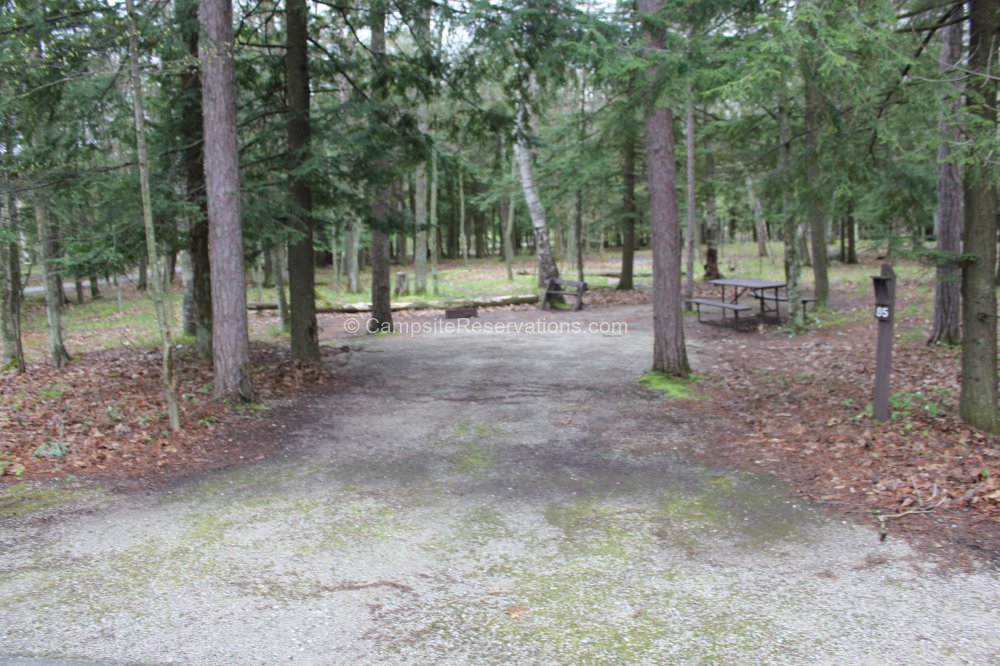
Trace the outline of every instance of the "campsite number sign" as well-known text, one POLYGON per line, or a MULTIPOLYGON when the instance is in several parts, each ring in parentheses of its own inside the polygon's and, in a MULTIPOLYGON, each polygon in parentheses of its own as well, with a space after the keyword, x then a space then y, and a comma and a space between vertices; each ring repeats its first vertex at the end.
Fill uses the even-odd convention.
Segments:
POLYGON ((873 276, 875 295, 874 317, 878 320, 878 337, 877 341, 875 383, 873 391, 873 415, 876 420, 885 421, 889 416, 890 379, 893 335, 893 321, 892 314, 895 302, 896 276, 890 264, 883 264, 880 275, 873 276))

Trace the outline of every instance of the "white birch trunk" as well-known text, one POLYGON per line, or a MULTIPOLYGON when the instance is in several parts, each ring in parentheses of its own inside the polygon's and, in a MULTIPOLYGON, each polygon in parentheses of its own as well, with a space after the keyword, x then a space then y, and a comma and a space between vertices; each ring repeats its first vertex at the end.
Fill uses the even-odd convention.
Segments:
POLYGON ((149 177, 149 167, 145 136, 142 82, 140 78, 136 20, 133 0, 126 0, 129 40, 129 59, 133 98, 133 107, 142 205, 148 262, 152 273, 151 279, 154 307, 160 332, 162 357, 162 380, 166 397, 169 425, 174 432, 180 430, 180 419, 177 398, 177 386, 173 365, 173 349, 170 326, 165 305, 165 269, 157 250, 149 177))

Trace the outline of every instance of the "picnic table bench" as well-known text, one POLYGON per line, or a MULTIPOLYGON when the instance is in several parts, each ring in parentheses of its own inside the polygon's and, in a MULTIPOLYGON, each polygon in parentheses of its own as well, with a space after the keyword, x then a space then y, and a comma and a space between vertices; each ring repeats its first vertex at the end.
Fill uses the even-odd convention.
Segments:
POLYGON ((586 282, 577 281, 558 278, 550 278, 546 286, 541 305, 542 309, 547 309, 557 298, 565 296, 575 296, 575 300, 572 307, 572 311, 577 311, 583 308, 583 295, 587 288, 586 282))
POLYGON ((720 308, 723 312, 723 318, 727 310, 734 312, 735 318, 739 319, 739 313, 752 310, 750 306, 713 299, 701 298, 692 298, 685 301, 696 306, 698 321, 702 323, 700 306, 708 306, 720 308))
MULTIPOLYGON (((702 305, 720 308, 724 319, 727 311, 732 311, 738 320, 740 313, 753 309, 749 306, 740 304, 739 300, 742 295, 758 300, 761 318, 772 315, 780 322, 779 304, 788 301, 787 286, 784 281, 753 278, 721 278, 708 281, 721 288, 721 299, 695 298, 687 299, 687 302, 698 306, 698 321, 702 322, 700 307, 702 305), (727 295, 729 286, 733 290, 727 295)), ((804 310, 808 303, 815 303, 817 299, 813 296, 800 296, 804 310)))
MULTIPOLYGON (((762 293, 756 296, 759 300, 763 301, 788 302, 788 297, 784 295, 775 295, 762 293)), ((805 311, 808 303, 814 303, 818 300, 813 296, 802 296, 800 300, 801 300, 803 311, 805 311)))

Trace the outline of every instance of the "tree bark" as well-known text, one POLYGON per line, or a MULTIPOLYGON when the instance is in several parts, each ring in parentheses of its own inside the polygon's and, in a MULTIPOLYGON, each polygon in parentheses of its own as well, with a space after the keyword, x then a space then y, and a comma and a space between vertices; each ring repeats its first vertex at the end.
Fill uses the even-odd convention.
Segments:
POLYGON ((196 336, 195 311, 193 269, 189 250, 182 250, 179 255, 179 263, 181 270, 183 295, 182 298, 182 330, 185 335, 196 336))
POLYGON ((137 291, 146 291, 148 288, 148 258, 144 255, 140 255, 137 266, 138 276, 136 287, 137 291))
POLYGON ((758 247, 758 256, 763 257, 769 256, 768 248, 767 244, 768 240, 768 234, 765 216, 763 206, 757 194, 755 184, 749 171, 746 167, 741 165, 744 172, 745 184, 748 196, 750 198, 752 211, 754 219, 754 227, 755 235, 758 247))
POLYGON ((236 117, 236 97, 231 0, 202 0, 199 12, 204 38, 199 45, 199 56, 203 68, 202 85, 205 155, 204 161, 209 227, 209 244, 213 322, 213 362, 215 378, 214 392, 217 397, 237 396, 249 402, 254 398, 247 323, 246 292, 242 236, 236 117))
POLYGON ((286 254, 287 250, 283 245, 279 245, 274 251, 273 258, 275 291, 278 308, 280 325, 283 331, 288 332, 291 330, 291 321, 288 303, 286 296, 286 277, 288 273, 287 267, 286 254))
POLYGON ((177 383, 174 369, 171 333, 165 302, 165 287, 164 266, 159 256, 156 240, 149 174, 149 163, 146 145, 142 81, 140 77, 137 26, 133 0, 126 0, 128 20, 130 77, 132 86, 135 135, 147 256, 153 273, 152 279, 154 308, 160 334, 162 359, 161 377, 166 398, 169 425, 174 432, 180 431, 180 418, 177 397, 177 383))
MULTIPOLYGON (((523 193, 535 233, 538 273, 538 286, 545 286, 550 278, 559 278, 559 271, 552 252, 546 220, 546 213, 538 194, 534 180, 531 162, 531 152, 523 133, 530 122, 519 121, 520 130, 514 144, 514 153, 518 168, 523 193)), ((522 101, 519 116, 529 113, 522 101)))
POLYGON ((779 141, 782 194, 783 241, 785 252, 785 262, 786 290, 788 297, 789 322, 794 332, 801 332, 805 327, 804 310, 802 304, 800 249, 802 228, 795 218, 791 187, 792 178, 791 157, 791 123, 787 98, 783 93, 780 100, 779 141))
MULTIPOLYGON (((691 85, 688 90, 686 141, 686 162, 687 228, 685 236, 686 246, 686 276, 684 292, 685 299, 694 298, 694 277, 695 255, 697 251, 696 238, 697 214, 696 205, 696 131, 694 107, 691 85)), ((686 302, 686 309, 692 309, 692 305, 686 302)))
MULTIPOLYGON (((961 103, 961 89, 952 85, 942 100, 938 123, 937 180, 937 200, 935 212, 935 230, 938 255, 936 271, 934 320, 928 344, 957 344, 961 342, 961 272, 958 257, 961 251, 963 192, 960 170, 956 159, 951 155, 952 147, 958 145, 961 135, 957 121, 961 103)), ((943 39, 940 57, 940 70, 946 79, 955 73, 955 67, 962 59, 962 24, 954 24, 943 29, 943 39)))
MULTIPOLYGON (((963 246, 966 257, 962 272, 963 339, 960 414, 966 422, 990 432, 1000 431, 1000 415, 997 403, 997 307, 995 281, 997 245, 997 189, 991 178, 991 155, 981 148, 970 159, 963 183, 964 195, 964 219, 963 246)), ((973 140, 995 137, 997 125, 997 86, 996 81, 997 33, 1000 26, 1000 8, 994 0, 973 0, 969 3, 970 29, 968 68, 973 73, 968 82, 968 113, 974 123, 973 140)))
POLYGON ((805 89, 805 110, 804 108, 806 159, 806 176, 808 183, 808 220, 812 250, 812 261, 816 307, 826 307, 829 301, 828 265, 825 212, 820 188, 821 184, 821 177, 818 144, 820 127, 820 113, 823 102, 821 93, 816 77, 815 64, 804 57, 801 68, 805 89))
POLYGON ((711 149, 706 151, 705 168, 706 223, 706 230, 705 234, 706 246, 705 280, 718 279, 722 277, 718 267, 719 249, 719 241, 721 236, 720 221, 718 215, 715 189, 714 184, 715 171, 714 166, 714 157, 711 149))
POLYGON ((0 361, 0 371, 11 369, 21 372, 25 372, 25 362, 22 343, 20 320, 21 279, 20 270, 20 249, 18 240, 17 205, 11 188, 10 175, 14 153, 13 144, 13 132, 8 128, 3 138, 5 146, 3 181, 4 196, 0 203, 0 239, 6 236, 9 240, 0 242, 0 341, 3 347, 3 357, 0 361))
MULTIPOLYGON (((187 241, 191 264, 192 276, 191 284, 192 314, 191 326, 185 328, 195 337, 198 357, 206 362, 212 359, 212 304, 211 273, 209 255, 209 235, 205 191, 202 105, 201 100, 201 72, 196 64, 181 69, 181 133, 186 143, 183 153, 185 180, 185 196, 195 211, 188 227, 187 241)), ((178 3, 177 13, 187 54, 193 59, 197 59, 199 42, 198 3, 194 0, 186 0, 178 3)))
POLYGON ((458 170, 458 187, 459 239, 460 250, 463 262, 463 264, 467 264, 469 252, 469 242, 467 230, 466 207, 465 203, 464 172, 463 167, 459 163, 458 170))
POLYGON ((288 107, 287 130, 289 156, 288 181, 293 206, 288 222, 296 236, 288 245, 288 264, 292 357, 299 361, 315 364, 320 362, 318 331, 315 309, 315 274, 313 250, 312 191, 307 177, 300 173, 311 157, 310 97, 307 46, 308 42, 308 11, 306 0, 286 0, 286 53, 285 57, 286 93, 288 107))
POLYGON ((432 146, 431 159, 431 171, 429 187, 430 191, 429 214, 430 233, 429 238, 431 249, 431 269, 432 291, 434 295, 439 295, 439 287, 438 264, 440 251, 439 246, 438 201, 438 171, 437 152, 436 148, 432 146))
MULTIPOLYGON (((35 218, 39 248, 39 257, 42 267, 45 286, 46 320, 49 356, 54 367, 59 368, 65 367, 71 359, 63 344, 62 324, 61 317, 64 298, 63 288, 56 264, 58 260, 58 241, 50 223, 46 193, 40 189, 36 191, 34 203, 35 218)), ((34 140, 36 149, 40 149, 44 142, 40 129, 35 132, 34 140)))
POLYGON ((622 260, 618 290, 634 290, 634 256, 636 241, 636 228, 638 213, 636 202, 636 148, 637 138, 636 133, 632 128, 628 128, 623 146, 622 165, 623 195, 622 208, 623 244, 622 253, 622 260))
POLYGON ((512 188, 506 210, 506 219, 504 220, 503 241, 503 246, 505 265, 508 281, 514 281, 513 266, 513 234, 515 218, 516 202, 516 190, 513 186, 517 179, 517 165, 511 154, 511 176, 512 188))
MULTIPOLYGON (((571 249, 574 254, 578 281, 585 282, 584 249, 585 238, 583 220, 584 196, 583 186, 578 184, 575 194, 574 229, 575 244, 571 249)), ((586 97, 586 70, 582 69, 580 76, 580 98, 578 132, 577 140, 579 157, 582 163, 584 157, 584 146, 587 134, 586 97)))
MULTIPOLYGON (((673 121, 671 109, 657 106, 659 72, 656 63, 651 63, 647 70, 647 81, 651 88, 648 93, 646 113, 646 139, 651 238, 653 258, 654 371, 680 377, 688 377, 690 370, 687 358, 683 326, 684 322, 680 280, 680 268, 682 252, 676 184, 676 161, 673 133, 673 121)), ((647 56, 654 58, 665 49, 663 28, 646 26, 647 56)), ((639 0, 639 12, 647 15, 656 14, 663 6, 664 0, 639 0)))
POLYGON ((346 270, 348 281, 348 288, 351 293, 357 293, 361 291, 359 281, 359 248, 361 232, 361 221, 355 214, 349 217, 347 238, 345 240, 345 256, 346 270))
MULTIPOLYGON (((414 293, 420 295, 427 293, 428 261, 428 160, 423 158, 417 166, 414 178, 414 217, 415 221, 414 248, 414 293)), ((425 58, 431 54, 430 30, 430 19, 432 4, 431 0, 420 0, 419 13, 415 23, 415 36, 417 47, 425 58)), ((426 99, 421 96, 417 111, 419 129, 422 135, 426 136, 428 132, 428 108, 426 99)))
MULTIPOLYGON (((418 166, 414 179, 414 216, 416 228, 414 238, 414 293, 420 295, 427 293, 428 249, 427 219, 428 215, 428 173, 426 161, 422 161, 418 166)), ((422 107, 422 113, 426 115, 426 109, 422 107)))
MULTIPOLYGON (((391 242, 386 232, 392 197, 392 186, 386 179, 385 174, 380 174, 380 180, 373 195, 372 210, 373 221, 371 254, 372 258, 372 314, 368 323, 369 331, 380 331, 391 332, 393 323, 391 308, 391 284, 390 280, 391 242)), ((377 104, 383 103, 387 95, 385 88, 384 75, 386 44, 385 30, 386 4, 385 0, 373 0, 370 11, 371 45, 370 49, 373 60, 373 74, 372 99, 377 104)), ((377 118, 372 122, 378 122, 377 118)))
POLYGON ((857 227, 853 204, 852 202, 846 220, 846 226, 847 248, 846 252, 845 263, 850 264, 858 264, 856 245, 857 227))

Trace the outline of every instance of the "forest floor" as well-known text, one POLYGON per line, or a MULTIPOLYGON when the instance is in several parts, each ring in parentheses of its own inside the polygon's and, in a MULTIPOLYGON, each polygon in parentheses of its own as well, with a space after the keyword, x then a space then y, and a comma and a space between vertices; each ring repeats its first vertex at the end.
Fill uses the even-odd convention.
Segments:
MULTIPOLYGON (((956 560, 1000 557, 1000 439, 963 425, 957 416, 959 350, 925 345, 931 312, 933 273, 916 265, 900 264, 891 419, 884 425, 871 420, 870 407, 875 326, 871 313, 871 274, 877 273, 877 261, 871 257, 862 266, 834 266, 832 309, 810 315, 810 331, 797 337, 772 322, 751 321, 740 327, 687 320, 687 339, 704 350, 695 366, 698 400, 690 406, 706 415, 713 445, 697 450, 704 460, 741 469, 768 470, 781 475, 805 499, 891 533, 919 538, 925 546, 947 550, 956 560)), ((281 330, 273 313, 255 313, 251 318, 259 405, 222 404, 210 398, 211 368, 195 359, 189 342, 181 344, 178 365, 183 431, 171 434, 166 427, 157 351, 151 349, 149 314, 135 311, 146 303, 133 293, 122 303, 100 302, 79 308, 68 335, 69 349, 89 349, 64 371, 35 362, 24 376, 0 375, 0 479, 7 482, 92 475, 121 479, 181 475, 261 458, 281 441, 289 411, 282 408, 298 397, 332 390, 339 381, 334 371, 359 338, 348 323, 364 316, 320 315, 325 364, 315 369, 293 362, 276 338, 281 330), (250 428, 259 436, 242 436, 250 428)), ((502 266, 480 262, 445 272, 445 286, 452 291, 496 289, 502 266)), ((601 285, 586 295, 590 309, 650 303, 648 280, 641 280, 636 292, 620 292, 601 285)), ((745 258, 723 267, 737 274, 759 276, 781 270, 776 261, 745 258)), ((440 311, 397 312, 397 321, 430 322, 440 318, 440 311)), ((45 340, 34 312, 35 328, 27 337, 32 357, 38 360, 45 340)), ((531 317, 533 305, 483 309, 483 314, 521 312, 531 317)), ((608 258, 593 270, 614 270, 614 258, 608 258)), ((709 285, 696 284, 698 293, 714 295, 709 285)), ((640 257, 639 271, 648 270, 648 257, 640 257)))
MULTIPOLYGON (((242 463, 209 471, 170 462, 132 481, 111 476, 111 467, 78 478, 13 484, 0 495, 0 654, 156 664, 434 664, 853 663, 999 663, 1000 574, 990 561, 914 548, 898 529, 918 514, 891 520, 885 541, 869 517, 860 475, 855 505, 864 525, 803 501, 767 468, 773 453, 759 442, 757 390, 718 381, 767 347, 797 349, 818 334, 794 338, 774 327, 737 331, 689 321, 689 354, 699 376, 694 382, 642 382, 652 347, 652 318, 648 304, 600 304, 619 295, 599 291, 584 312, 484 311, 472 323, 493 325, 493 331, 438 331, 346 338, 349 318, 325 319, 324 330, 349 350, 331 355, 311 387, 256 414, 222 415, 211 427, 191 426, 231 452, 246 451, 242 463)), ((821 504, 844 511, 833 481, 818 473, 813 490, 821 504)), ((824 431, 811 425, 821 409, 803 407, 804 442, 824 431)), ((983 513, 971 502, 965 507, 938 507, 930 515, 983 513)), ((776 427, 786 406, 763 392, 776 427)), ((852 479, 857 466, 846 459, 827 462, 852 479)))

